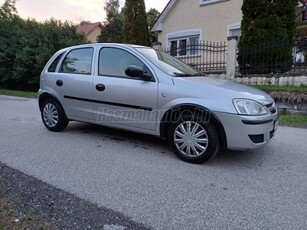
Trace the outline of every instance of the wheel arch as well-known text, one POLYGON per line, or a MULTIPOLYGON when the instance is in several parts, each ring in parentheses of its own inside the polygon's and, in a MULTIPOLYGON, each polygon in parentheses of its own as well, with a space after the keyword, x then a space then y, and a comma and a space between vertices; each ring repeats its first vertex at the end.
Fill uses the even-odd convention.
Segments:
POLYGON ((52 99, 56 100, 62 107, 62 105, 58 99, 53 95, 49 93, 45 92, 43 93, 39 96, 38 102, 39 104, 39 108, 41 111, 41 108, 45 100, 46 101, 48 99, 52 99))
POLYGON ((167 138, 168 132, 169 127, 172 121, 174 121, 175 117, 178 112, 181 114, 184 112, 189 112, 195 115, 195 113, 206 114, 210 114, 209 120, 215 125, 220 141, 220 143, 223 148, 227 148, 227 142, 226 133, 224 128, 221 122, 217 116, 211 111, 207 108, 199 105, 193 104, 181 104, 172 107, 164 113, 164 114, 160 122, 160 137, 163 138, 167 138))

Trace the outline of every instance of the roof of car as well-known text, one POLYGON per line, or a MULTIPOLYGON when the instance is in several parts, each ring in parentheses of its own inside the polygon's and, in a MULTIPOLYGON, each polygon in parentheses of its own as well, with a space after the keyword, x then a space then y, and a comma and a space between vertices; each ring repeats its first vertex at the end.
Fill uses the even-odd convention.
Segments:
POLYGON ((73 48, 82 48, 87 47, 104 46, 112 46, 123 47, 140 48, 149 48, 151 47, 146 47, 144 46, 131 44, 117 43, 91 43, 87 44, 82 44, 74 46, 67 47, 62 49, 63 50, 65 50, 73 48))

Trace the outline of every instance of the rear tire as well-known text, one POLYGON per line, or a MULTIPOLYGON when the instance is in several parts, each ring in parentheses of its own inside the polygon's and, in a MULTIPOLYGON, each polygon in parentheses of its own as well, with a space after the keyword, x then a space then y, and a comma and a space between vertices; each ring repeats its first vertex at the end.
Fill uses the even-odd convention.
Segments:
POLYGON ((41 109, 41 117, 44 124, 47 129, 51 131, 56 132, 64 130, 67 126, 69 122, 67 118, 64 110, 60 103, 54 99, 48 99, 43 102, 41 109))
POLYGON ((183 117, 178 121, 171 124, 169 129, 168 138, 170 145, 178 157, 184 161, 191 163, 202 163, 211 159, 218 153, 220 144, 218 134, 215 125, 209 121, 203 121, 199 118, 193 115, 189 115, 183 117))

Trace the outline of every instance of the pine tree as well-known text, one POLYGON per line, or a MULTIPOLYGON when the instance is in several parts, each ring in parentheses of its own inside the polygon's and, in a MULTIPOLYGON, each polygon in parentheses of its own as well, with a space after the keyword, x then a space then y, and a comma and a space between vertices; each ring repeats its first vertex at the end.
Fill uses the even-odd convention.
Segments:
POLYGON ((123 41, 123 13, 119 11, 120 6, 119 4, 119 0, 109 0, 109 2, 106 2, 104 9, 106 12, 106 16, 107 14, 106 20, 103 24, 101 32, 97 39, 98 42, 105 42, 114 43, 112 42, 122 43, 123 41))
POLYGON ((243 17, 241 25, 242 35, 239 44, 239 53, 238 60, 240 67, 240 72, 244 73, 286 72, 290 70, 292 62, 292 43, 295 33, 296 25, 296 21, 295 11, 298 0, 243 0, 242 11, 243 17))
POLYGON ((156 32, 151 32, 151 29, 155 23, 160 14, 160 12, 154 8, 151 8, 147 13, 147 21, 149 28, 150 41, 152 45, 158 41, 158 33, 156 32))
POLYGON ((151 46, 150 41, 147 20, 144 0, 126 0, 124 12, 124 41, 125 43, 142 45, 147 46, 151 46))

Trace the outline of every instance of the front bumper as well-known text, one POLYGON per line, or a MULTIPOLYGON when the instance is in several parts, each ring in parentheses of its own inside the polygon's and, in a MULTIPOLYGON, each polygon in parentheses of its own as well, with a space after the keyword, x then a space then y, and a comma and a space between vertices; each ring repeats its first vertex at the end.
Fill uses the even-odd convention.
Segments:
POLYGON ((223 126, 225 131, 227 142, 227 148, 233 150, 244 150, 261 148, 262 147, 269 143, 278 127, 278 113, 261 116, 245 116, 234 114, 216 112, 215 114, 219 119, 223 126))

